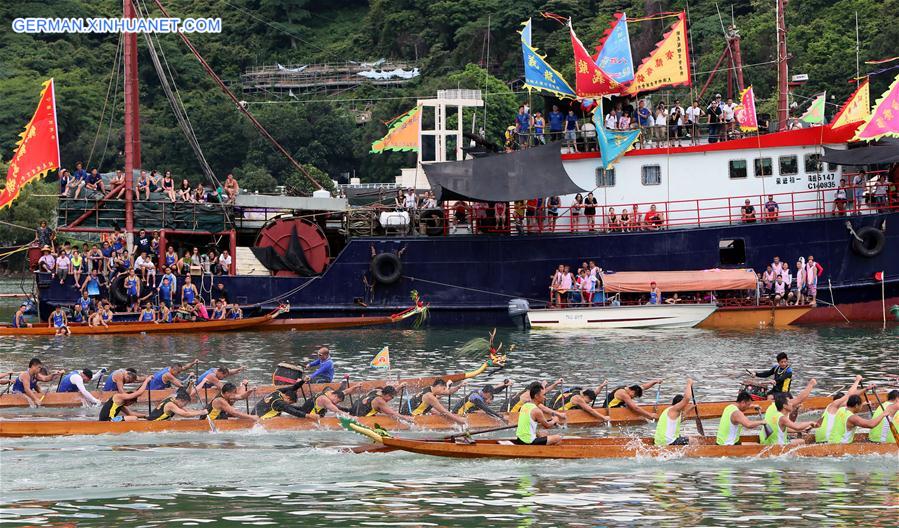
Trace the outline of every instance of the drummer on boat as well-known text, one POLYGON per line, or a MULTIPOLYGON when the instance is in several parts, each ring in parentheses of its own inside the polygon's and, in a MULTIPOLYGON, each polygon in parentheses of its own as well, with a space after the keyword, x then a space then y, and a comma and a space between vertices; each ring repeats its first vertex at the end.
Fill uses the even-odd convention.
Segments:
POLYGON ((455 414, 446 408, 440 401, 441 397, 448 396, 455 393, 467 385, 467 382, 463 382, 457 385, 453 386, 452 381, 448 382, 442 379, 437 379, 432 382, 430 387, 425 388, 407 400, 407 403, 399 410, 403 415, 418 416, 429 414, 440 415, 461 425, 467 425, 467 419, 455 414))
MULTIPOLYGON (((761 420, 754 421, 747 418, 745 414, 752 406, 752 398, 749 392, 741 391, 738 395, 735 403, 727 405, 724 409, 720 419, 716 437, 716 445, 739 445, 741 442, 741 437, 743 428, 751 429, 764 426, 765 422, 761 420)), ((755 408, 760 412, 760 407, 756 405, 755 408)))
POLYGON ((103 405, 100 410, 99 417, 99 421, 110 421, 114 422, 125 421, 133 421, 146 416, 142 413, 131 411, 129 407, 142 395, 146 392, 147 386, 150 382, 150 378, 146 377, 138 389, 132 392, 118 392, 112 395, 103 405))
POLYGON ((519 415, 514 443, 521 445, 554 445, 561 442, 561 435, 549 435, 539 430, 540 425, 547 430, 558 424, 558 418, 554 416, 548 421, 540 407, 544 404, 545 396, 545 390, 541 384, 533 383, 529 389, 530 401, 522 405, 519 415))
POLYGON ((260 417, 245 413, 235 408, 233 405, 237 400, 241 399, 236 386, 230 382, 226 382, 222 386, 219 394, 212 399, 206 406, 206 415, 213 420, 219 420, 231 418, 240 418, 257 421, 260 417))
POLYGON ((15 381, 11 389, 11 393, 18 393, 22 394, 27 398, 36 406, 40 406, 43 396, 38 396, 42 392, 38 382, 50 382, 63 374, 65 370, 58 370, 51 373, 42 373, 43 364, 39 358, 35 357, 29 361, 27 370, 20 372, 15 381))
POLYGON ((332 383, 334 376, 334 366, 331 358, 329 348, 322 346, 317 350, 317 358, 306 365, 306 369, 308 370, 314 367, 319 367, 310 376, 311 383, 332 383))
POLYGON ((566 391, 560 393, 555 399, 552 406, 554 410, 565 411, 579 409, 589 414, 601 422, 609 422, 610 418, 601 414, 592 407, 598 395, 605 387, 608 381, 604 381, 595 389, 582 389, 579 387, 574 387, 566 391))
MULTIPOLYGON (((63 376, 57 388, 57 392, 62 393, 76 392, 80 393, 82 400, 93 405, 97 405, 102 402, 96 398, 85 388, 84 384, 93 381, 95 378, 93 372, 89 369, 79 370, 73 371, 63 376)), ((100 376, 105 372, 101 370, 96 376, 100 376)))
POLYGON ((780 393, 784 393, 791 397, 790 389, 793 373, 787 354, 781 351, 776 357, 776 364, 767 370, 755 372, 748 370, 749 374, 761 378, 773 377, 773 385, 767 395, 769 400, 774 399, 774 396, 780 393))
POLYGON ((642 384, 635 384, 628 387, 624 386, 619 386, 609 392, 603 406, 607 408, 625 407, 637 414, 649 420, 654 420, 657 418, 656 414, 645 410, 636 403, 635 398, 641 398, 644 391, 662 382, 662 379, 654 379, 642 384))

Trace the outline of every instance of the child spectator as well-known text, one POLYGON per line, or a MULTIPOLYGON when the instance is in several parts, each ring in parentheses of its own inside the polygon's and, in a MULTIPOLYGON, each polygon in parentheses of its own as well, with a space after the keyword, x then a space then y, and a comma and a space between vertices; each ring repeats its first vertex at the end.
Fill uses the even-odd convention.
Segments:
POLYGON ((174 288, 169 276, 164 276, 157 290, 158 292, 158 302, 160 306, 172 307, 173 299, 173 292, 174 288))

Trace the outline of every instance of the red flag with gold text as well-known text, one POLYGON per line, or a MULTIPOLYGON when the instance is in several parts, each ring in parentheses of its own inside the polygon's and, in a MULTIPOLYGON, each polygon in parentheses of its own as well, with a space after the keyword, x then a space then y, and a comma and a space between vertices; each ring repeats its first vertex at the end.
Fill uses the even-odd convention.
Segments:
POLYGON ((593 57, 588 53, 583 44, 576 35, 569 20, 570 34, 574 53, 576 80, 576 93, 579 98, 593 98, 616 94, 622 91, 622 85, 613 79, 597 66, 593 57))
POLYGON ((0 191, 0 209, 10 205, 19 195, 24 186, 34 180, 46 176, 47 172, 58 169, 60 165, 60 159, 56 113, 54 84, 52 78, 44 83, 39 104, 31 120, 20 135, 21 139, 17 143, 17 148, 11 160, 4 187, 0 191))

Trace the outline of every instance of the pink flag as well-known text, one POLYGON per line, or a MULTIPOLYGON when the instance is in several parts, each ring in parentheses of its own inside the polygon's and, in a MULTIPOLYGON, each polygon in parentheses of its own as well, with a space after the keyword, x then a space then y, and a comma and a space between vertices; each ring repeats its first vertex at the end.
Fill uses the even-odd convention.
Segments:
POLYGON ((899 74, 890 87, 876 104, 871 114, 855 133, 854 141, 862 140, 871 141, 886 136, 899 137, 899 74))
POLYGON ((742 91, 740 96, 741 102, 735 109, 735 115, 741 130, 746 132, 758 130, 758 124, 756 112, 756 106, 752 87, 751 85, 742 91))

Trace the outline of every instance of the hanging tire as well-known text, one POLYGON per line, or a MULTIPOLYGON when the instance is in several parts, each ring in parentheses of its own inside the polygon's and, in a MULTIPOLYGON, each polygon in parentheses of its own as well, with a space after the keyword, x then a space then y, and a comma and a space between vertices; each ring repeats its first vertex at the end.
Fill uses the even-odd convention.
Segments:
POLYGON ((882 230, 870 226, 866 226, 859 229, 856 233, 857 237, 852 237, 852 247, 855 252, 862 257, 871 258, 878 256, 883 250, 885 246, 885 236, 882 230))
POLYGON ((373 258, 370 265, 370 270, 375 280, 379 283, 387 285, 395 283, 399 280, 402 274, 402 265, 401 261, 397 255, 393 253, 380 253, 373 258))
POLYGON ((127 306, 128 302, 128 298, 125 289, 124 282, 128 275, 121 274, 113 280, 109 287, 109 298, 112 303, 117 306, 127 306))
POLYGON ((429 236, 438 236, 444 234, 444 214, 442 209, 427 209, 421 213, 420 218, 421 222, 425 225, 425 233, 429 236))

